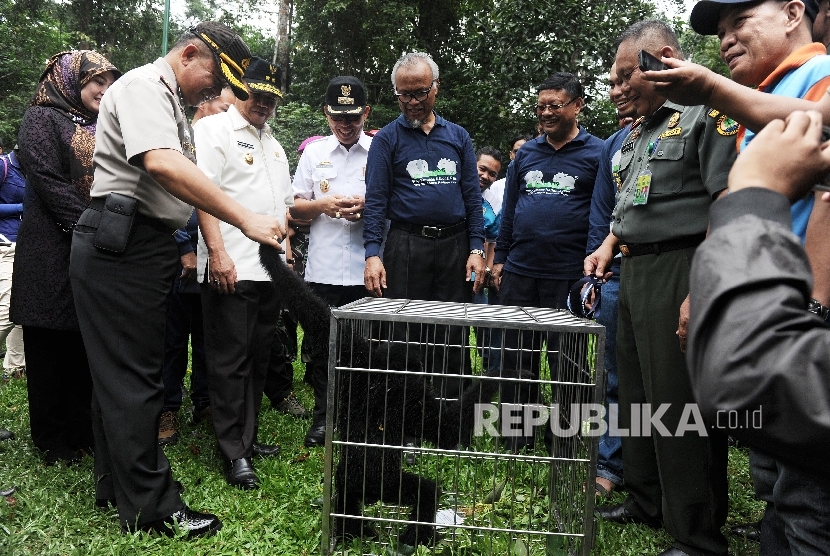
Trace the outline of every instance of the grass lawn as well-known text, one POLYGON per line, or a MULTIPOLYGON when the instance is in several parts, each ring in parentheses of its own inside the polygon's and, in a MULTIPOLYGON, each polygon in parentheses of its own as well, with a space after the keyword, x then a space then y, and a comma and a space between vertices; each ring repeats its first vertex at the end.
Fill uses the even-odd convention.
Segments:
MULTIPOLYGON (((276 458, 255 460, 262 489, 244 492, 226 485, 211 428, 204 425, 190 427, 189 398, 178 415, 182 424, 179 444, 165 449, 175 476, 186 487, 182 498, 194 509, 209 511, 221 517, 224 527, 215 537, 191 541, 138 534, 122 535, 114 509, 104 513, 94 508, 93 459, 87 456, 79 466, 67 468, 62 463, 48 468, 30 441, 25 379, 14 379, 0 386, 0 427, 15 431, 17 439, 0 443, 0 490, 14 485, 18 491, 0 502, 0 555, 239 555, 293 555, 320 554, 321 538, 320 510, 311 507, 311 502, 322 494, 323 449, 306 450, 302 444, 309 422, 276 413, 265 399, 260 422, 260 441, 282 444, 282 453, 276 458)), ((599 522, 593 554, 612 556, 638 556, 656 554, 670 545, 667 533, 633 525, 623 527, 599 522)), ((753 498, 746 451, 730 449, 730 508, 728 524, 759 519, 763 507, 753 498)), ((310 388, 302 383, 302 364, 295 363, 295 392, 308 408, 314 404, 310 388)), ((758 545, 731 537, 730 553, 734 555, 758 555, 758 545)), ((443 554, 462 554, 451 546, 442 544, 437 552, 443 554)), ((612 502, 622 501, 624 494, 615 494, 612 502)), ((431 553, 423 547, 417 554, 431 553)), ((484 553, 463 551, 465 555, 484 553)))

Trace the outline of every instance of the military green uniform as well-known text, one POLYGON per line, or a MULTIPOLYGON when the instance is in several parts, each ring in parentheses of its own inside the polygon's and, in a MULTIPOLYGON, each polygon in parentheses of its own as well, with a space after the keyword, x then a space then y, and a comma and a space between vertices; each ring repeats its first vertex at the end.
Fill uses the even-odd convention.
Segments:
MULTIPOLYGON (((736 155, 735 138, 738 124, 705 107, 683 107, 667 102, 652 115, 638 121, 622 145, 617 181, 620 192, 613 216, 612 231, 619 240, 622 255, 617 352, 621 428, 631 430, 632 404, 652 404, 652 415, 660 404, 671 404, 660 420, 673 436, 680 423, 689 423, 688 413, 683 416, 685 406, 694 402, 685 360, 676 335, 680 306, 689 291, 689 269, 696 246, 704 239, 708 224, 708 209, 714 197, 727 186, 728 173, 736 155)), ((675 540, 674 546, 690 555, 727 554, 727 541, 720 532, 727 516, 726 437, 716 430, 703 437, 694 430, 679 438, 664 436, 652 428, 651 434, 623 438, 623 466, 629 495, 624 506, 634 515, 647 520, 664 520, 666 530, 675 540)))

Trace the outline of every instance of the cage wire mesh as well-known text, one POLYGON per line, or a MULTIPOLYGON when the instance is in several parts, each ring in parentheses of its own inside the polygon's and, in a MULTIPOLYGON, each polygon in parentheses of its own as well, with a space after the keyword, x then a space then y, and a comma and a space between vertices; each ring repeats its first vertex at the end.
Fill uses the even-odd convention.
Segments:
POLYGON ((593 544, 594 485, 600 416, 593 414, 593 426, 583 408, 604 403, 604 327, 561 310, 403 300, 367 298, 332 311, 323 516, 323 554, 547 554, 552 555, 589 554, 593 544))

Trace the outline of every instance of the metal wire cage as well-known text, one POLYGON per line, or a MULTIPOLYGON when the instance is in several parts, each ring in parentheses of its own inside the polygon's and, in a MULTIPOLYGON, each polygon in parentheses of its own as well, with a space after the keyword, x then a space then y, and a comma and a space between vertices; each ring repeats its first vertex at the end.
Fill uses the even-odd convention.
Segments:
POLYGON ((332 311, 322 537, 322 554, 422 554, 425 546, 437 554, 590 554, 594 536, 594 485, 601 415, 598 410, 604 400, 604 327, 561 310, 407 300, 367 298, 332 311))

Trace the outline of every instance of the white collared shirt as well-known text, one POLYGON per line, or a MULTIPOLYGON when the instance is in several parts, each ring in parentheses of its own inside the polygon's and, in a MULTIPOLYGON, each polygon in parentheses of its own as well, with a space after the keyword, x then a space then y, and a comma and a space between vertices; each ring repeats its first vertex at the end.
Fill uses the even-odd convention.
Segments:
MULTIPOLYGON (((295 197, 311 200, 331 195, 342 195, 365 196, 365 173, 371 137, 361 133, 360 140, 348 150, 342 146, 334 135, 313 142, 307 145, 299 162, 293 183, 293 193, 295 197)), ((344 219, 337 219, 321 214, 312 220, 309 239, 308 258, 304 278, 309 282, 337 285, 364 285, 365 252, 363 245, 363 221, 351 222, 344 219)))
MULTIPOLYGON (((271 134, 267 123, 261 131, 251 125, 240 113, 234 105, 227 112, 201 118, 194 127, 198 167, 224 192, 252 212, 271 216, 284 224, 286 220, 286 206, 293 206, 288 165, 283 148, 271 134)), ((248 238, 236 227, 220 221, 220 229, 225 248, 236 268, 238 280, 266 281, 270 280, 259 261, 259 244, 248 238)), ((209 257, 204 239, 200 229, 197 253, 197 272, 199 282, 203 281, 209 257)))

